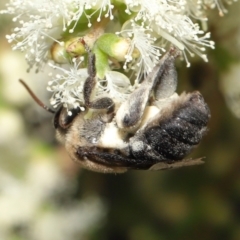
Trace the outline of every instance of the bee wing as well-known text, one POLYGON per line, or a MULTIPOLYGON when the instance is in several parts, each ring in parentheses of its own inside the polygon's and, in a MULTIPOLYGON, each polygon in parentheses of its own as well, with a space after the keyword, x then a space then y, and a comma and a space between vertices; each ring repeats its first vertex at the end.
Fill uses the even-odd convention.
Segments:
POLYGON ((160 170, 167 170, 179 168, 189 166, 199 165, 204 163, 203 158, 202 156, 202 158, 192 159, 183 159, 183 160, 171 163, 161 162, 155 164, 150 167, 149 170, 157 171, 160 170))

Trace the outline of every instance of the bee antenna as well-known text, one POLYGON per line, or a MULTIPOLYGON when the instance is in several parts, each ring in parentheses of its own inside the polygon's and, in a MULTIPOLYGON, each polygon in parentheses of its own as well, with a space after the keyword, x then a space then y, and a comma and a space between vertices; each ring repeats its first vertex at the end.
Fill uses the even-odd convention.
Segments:
POLYGON ((55 113, 55 111, 54 111, 45 105, 43 103, 33 92, 28 86, 22 79, 19 79, 19 82, 23 85, 34 100, 38 105, 46 110, 51 113, 55 113))

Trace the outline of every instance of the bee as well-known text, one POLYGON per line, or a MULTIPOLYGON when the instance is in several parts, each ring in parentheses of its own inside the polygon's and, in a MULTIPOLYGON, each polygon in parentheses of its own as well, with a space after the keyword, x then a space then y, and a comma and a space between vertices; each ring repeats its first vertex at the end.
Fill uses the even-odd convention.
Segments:
POLYGON ((197 90, 191 93, 183 93, 179 96, 176 92, 177 84, 177 72, 175 66, 175 59, 179 53, 176 49, 171 48, 160 60, 150 73, 129 96, 127 100, 121 103, 115 101, 108 97, 99 97, 95 99, 92 96, 97 82, 95 62, 95 55, 90 52, 88 62, 88 76, 83 86, 84 112, 79 108, 71 109, 71 115, 69 115, 67 109, 62 106, 55 112, 43 104, 32 92, 24 82, 20 80, 37 103, 48 111, 55 114, 53 123, 56 130, 56 137, 65 147, 68 153, 73 160, 79 163, 82 167, 93 171, 105 173, 122 173, 130 169, 153 170, 157 170, 168 169, 199 164, 202 164, 202 159, 184 159, 199 143, 207 130, 207 126, 210 116, 210 110, 203 97, 197 90))

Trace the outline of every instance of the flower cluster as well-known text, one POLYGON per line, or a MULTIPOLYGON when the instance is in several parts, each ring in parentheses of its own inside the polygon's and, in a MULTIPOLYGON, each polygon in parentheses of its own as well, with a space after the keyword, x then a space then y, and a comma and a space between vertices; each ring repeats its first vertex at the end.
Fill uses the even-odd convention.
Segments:
POLYGON ((90 50, 96 55, 96 67, 99 80, 96 91, 96 95, 107 94, 115 97, 117 101, 121 101, 132 91, 134 83, 138 82, 153 69, 162 53, 172 44, 181 51, 189 67, 191 65, 187 57, 197 55, 207 62, 205 51, 207 48, 214 48, 214 42, 210 40, 210 34, 201 29, 199 24, 207 21, 206 9, 218 7, 220 15, 224 14, 226 10, 221 0, 94 0, 41 0, 10 0, 6 6, 6 10, 2 10, 0 13, 13 15, 13 20, 17 26, 12 30, 12 34, 7 35, 8 42, 13 44, 13 50, 19 50, 25 53, 25 57, 30 69, 42 70, 46 62, 52 61, 51 65, 64 73, 55 76, 49 81, 48 90, 54 93, 50 102, 55 108, 60 104, 68 108, 81 107, 83 100, 82 87, 87 74, 87 63, 83 60, 90 50), (68 65, 69 70, 63 65, 68 65), (113 80, 117 76, 117 81, 113 80))

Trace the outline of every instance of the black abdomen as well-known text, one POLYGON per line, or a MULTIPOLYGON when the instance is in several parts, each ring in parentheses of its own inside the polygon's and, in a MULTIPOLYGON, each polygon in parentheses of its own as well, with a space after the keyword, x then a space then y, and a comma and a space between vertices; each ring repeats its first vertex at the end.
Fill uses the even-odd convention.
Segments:
POLYGON ((207 129, 207 124, 210 117, 210 111, 202 96, 199 92, 194 92, 190 94, 181 96, 169 109, 164 109, 163 114, 156 117, 153 122, 149 122, 147 126, 136 136, 134 140, 143 142, 145 151, 139 152, 134 149, 132 150, 132 154, 139 157, 141 154, 143 159, 147 158, 156 160, 157 155, 159 160, 159 161, 166 160, 181 160, 199 143, 207 129), (147 152, 146 149, 150 149, 147 152))

